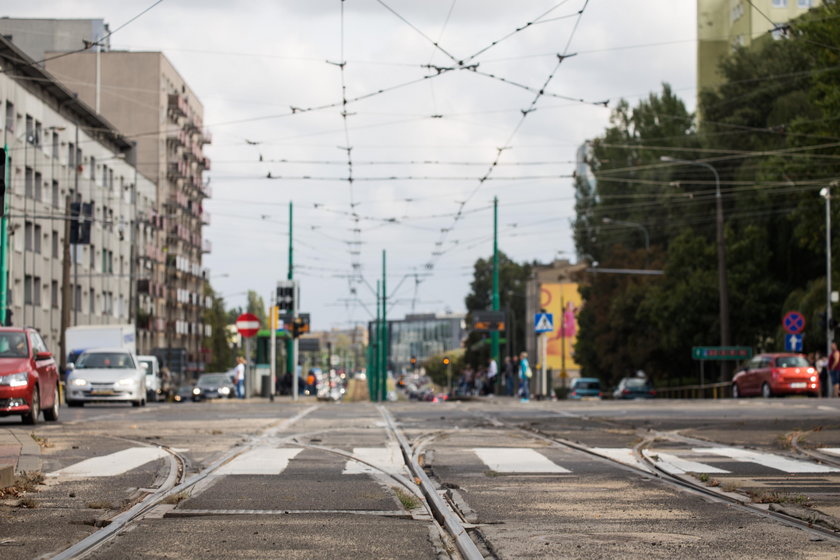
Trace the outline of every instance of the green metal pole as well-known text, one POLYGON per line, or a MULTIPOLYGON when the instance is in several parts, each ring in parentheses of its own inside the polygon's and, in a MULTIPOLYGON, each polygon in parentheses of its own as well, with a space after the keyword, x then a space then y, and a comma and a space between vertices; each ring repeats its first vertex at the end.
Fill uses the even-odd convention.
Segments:
POLYGON ((380 388, 380 400, 385 402, 387 391, 388 357, 389 357, 388 331, 387 314, 387 292, 386 253, 384 249, 382 252, 382 329, 381 342, 382 350, 381 354, 382 358, 382 366, 380 379, 381 383, 380 388))
POLYGON ((1 201, 3 212, 0 221, 0 325, 10 326, 6 324, 7 311, 7 263, 8 241, 8 216, 7 197, 5 193, 9 188, 9 152, 8 145, 4 143, 4 173, 3 180, 5 187, 2 201, 1 201))
MULTIPOLYGON (((293 392, 293 399, 298 398, 295 392, 298 388, 296 364, 295 363, 294 340, 291 336, 286 340, 287 371, 291 373, 293 392)), ((288 267, 287 280, 293 280, 293 204, 290 200, 289 207, 289 233, 288 256, 288 267)))
POLYGON ((374 358, 373 363, 374 365, 372 393, 371 392, 373 402, 379 402, 379 389, 380 385, 379 378, 381 370, 381 308, 380 304, 381 286, 381 281, 378 280, 376 284, 376 320, 374 330, 375 335, 374 342, 374 358))
MULTIPOLYGON (((493 203, 493 269, 491 309, 494 311, 500 311, 499 282, 499 266, 498 243, 498 198, 494 196, 493 203)), ((498 330, 493 330, 491 333, 491 357, 496 363, 498 373, 500 370, 500 334, 498 330)), ((513 325, 506 325, 506 329, 511 329, 513 325)), ((501 379, 501 375, 497 375, 497 379, 501 379)))

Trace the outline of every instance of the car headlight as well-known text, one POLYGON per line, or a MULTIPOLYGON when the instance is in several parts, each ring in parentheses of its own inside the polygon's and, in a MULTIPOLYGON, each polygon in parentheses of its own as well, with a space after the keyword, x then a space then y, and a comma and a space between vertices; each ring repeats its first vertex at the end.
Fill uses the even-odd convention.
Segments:
POLYGON ((84 386, 88 385, 88 381, 82 378, 75 378, 71 380, 71 385, 76 386, 84 386))
POLYGON ((201 389, 197 387, 194 387, 192 391, 193 395, 198 395, 201 393, 201 389))
POLYGON ((137 380, 133 378, 124 378, 119 380, 116 384, 117 386, 124 387, 132 387, 137 385, 137 380))
POLYGON ((0 377, 0 386, 20 387, 28 385, 28 372, 22 372, 1 376, 0 377))
POLYGON ((227 395, 230 393, 230 389, 227 387, 221 387, 218 392, 222 395, 227 395))

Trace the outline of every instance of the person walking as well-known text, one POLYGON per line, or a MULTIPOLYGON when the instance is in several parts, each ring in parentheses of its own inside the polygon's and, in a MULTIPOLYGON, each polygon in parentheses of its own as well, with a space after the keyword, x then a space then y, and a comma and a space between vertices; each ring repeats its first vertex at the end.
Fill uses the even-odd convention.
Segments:
POLYGON ((840 386, 840 350, 838 350, 837 342, 832 342, 831 347, 831 352, 828 363, 830 390, 830 396, 836 398, 839 396, 840 386))
POLYGON ((495 394, 495 388, 497 384, 498 366, 496 360, 491 357, 488 364, 487 373, 487 381, 486 394, 495 394))
POLYGON ((237 356, 237 364, 234 369, 234 374, 233 379, 235 386, 237 398, 241 399, 245 398, 245 365, 246 359, 242 356, 237 356))
POLYGON ((519 393, 521 398, 521 402, 529 402, 529 387, 530 379, 532 376, 532 372, 527 357, 527 352, 523 351, 520 355, 519 368, 519 374, 520 386, 519 393))

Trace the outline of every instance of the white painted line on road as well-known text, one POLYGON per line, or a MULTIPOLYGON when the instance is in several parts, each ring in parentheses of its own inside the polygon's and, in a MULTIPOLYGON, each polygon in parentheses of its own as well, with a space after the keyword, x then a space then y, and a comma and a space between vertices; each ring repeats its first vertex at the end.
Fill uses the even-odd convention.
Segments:
POLYGON ((827 453, 833 455, 840 456, 840 448, 819 448, 818 451, 825 453, 827 453))
POLYGON ((693 449, 694 452, 703 453, 709 453, 730 458, 740 462, 750 462, 791 474, 796 473, 823 473, 840 472, 840 469, 835 468, 804 461, 786 458, 778 455, 767 453, 761 453, 742 449, 727 447, 721 448, 697 448, 693 449))
POLYGON ((287 468, 289 461, 300 453, 302 449, 283 449, 263 447, 258 447, 239 456, 222 466, 213 474, 218 475, 279 475, 287 468))
POLYGON ((532 448, 473 448, 474 452, 491 471, 502 473, 569 473, 572 472, 556 464, 532 448))
POLYGON ((403 472, 404 460, 399 446, 395 445, 389 445, 388 447, 372 448, 354 448, 352 454, 362 460, 375 466, 375 468, 358 461, 351 460, 346 463, 342 474, 373 474, 377 473, 379 469, 391 474, 399 474, 403 472))
POLYGON ((834 407, 826 406, 818 406, 817 409, 819 410, 831 412, 835 413, 840 412, 840 409, 834 407))
POLYGON ((607 458, 630 466, 639 468, 640 464, 631 448, 592 448, 590 451, 607 458))
POLYGON ((70 466, 48 474, 48 476, 59 477, 99 477, 116 476, 134 469, 152 461, 165 457, 169 454, 163 449, 155 447, 138 447, 127 449, 107 455, 85 460, 70 466))
POLYGON ((683 459, 672 454, 651 450, 643 450, 644 455, 655 462, 658 467, 670 474, 700 473, 717 474, 726 474, 730 472, 728 471, 701 463, 683 459))

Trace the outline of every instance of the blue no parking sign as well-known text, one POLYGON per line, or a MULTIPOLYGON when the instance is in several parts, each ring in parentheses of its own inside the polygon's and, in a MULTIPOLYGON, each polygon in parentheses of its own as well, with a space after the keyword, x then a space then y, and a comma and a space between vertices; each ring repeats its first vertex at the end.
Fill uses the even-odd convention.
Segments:
POLYGON ((789 311, 784 317, 782 322, 784 330, 791 335, 797 335, 803 332, 805 327, 805 319, 802 313, 795 311, 789 311))

